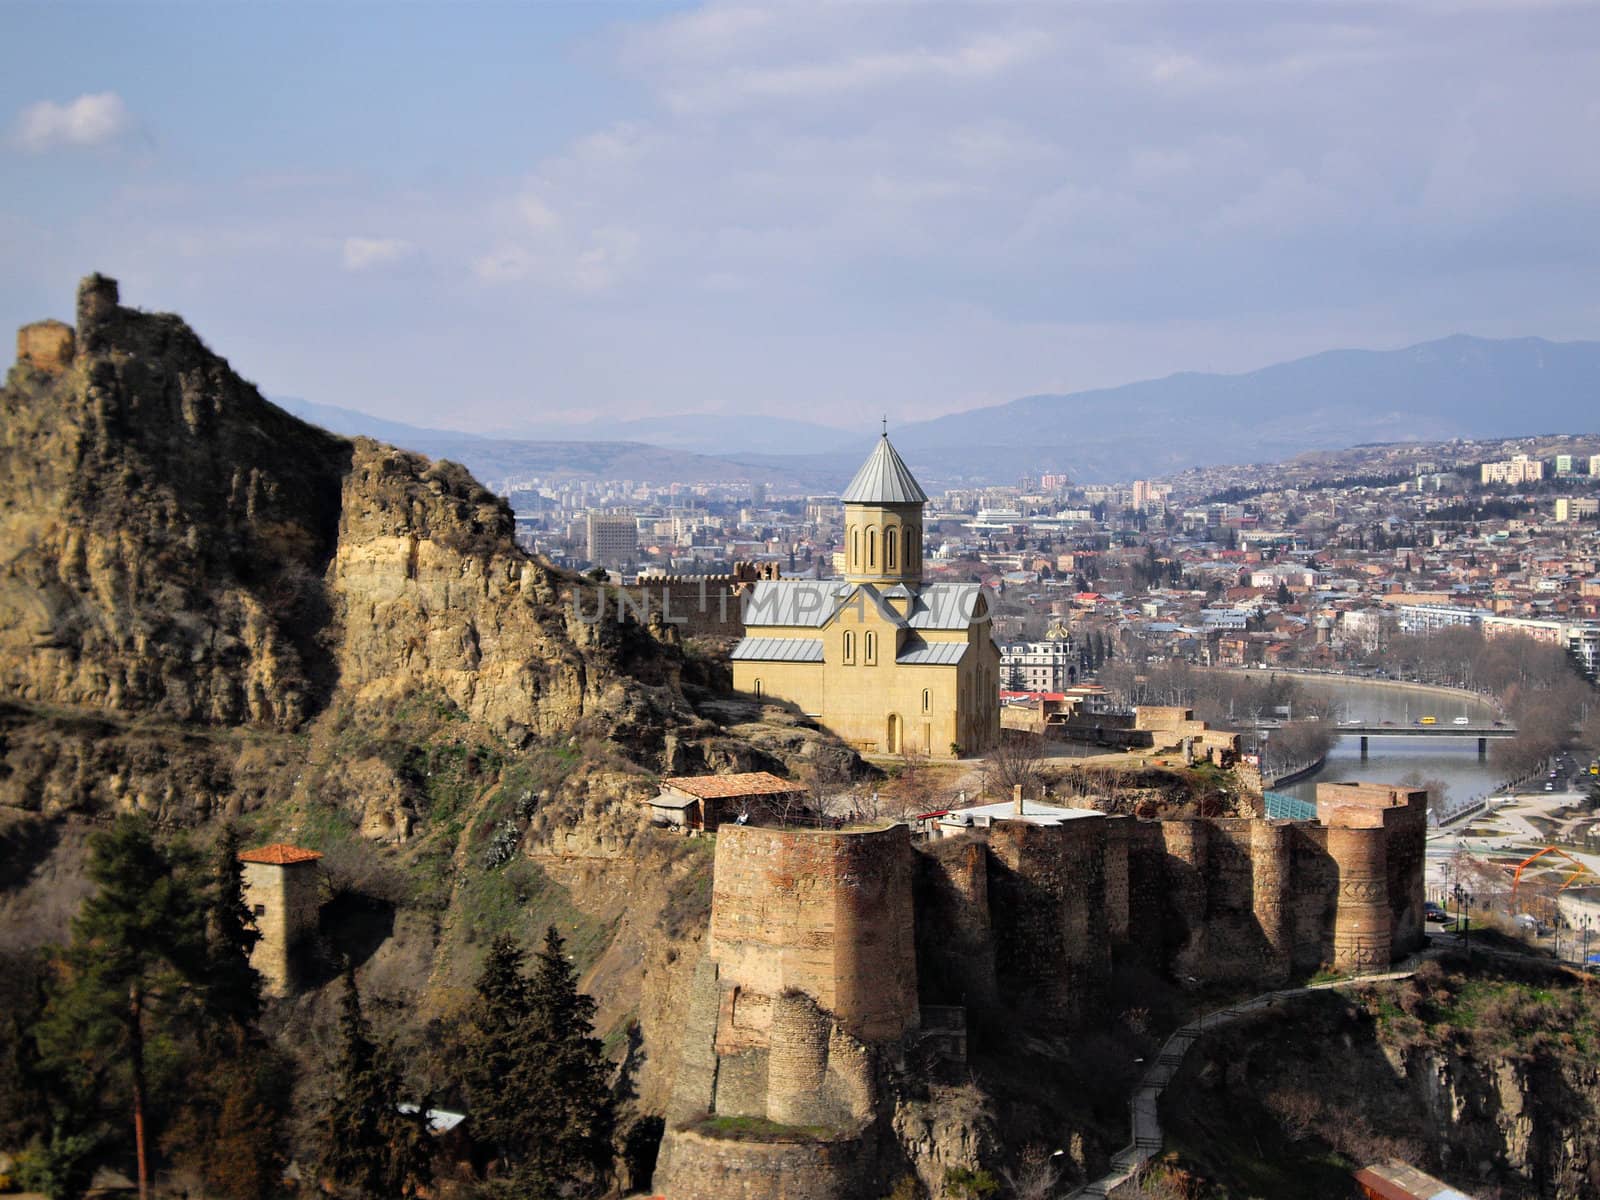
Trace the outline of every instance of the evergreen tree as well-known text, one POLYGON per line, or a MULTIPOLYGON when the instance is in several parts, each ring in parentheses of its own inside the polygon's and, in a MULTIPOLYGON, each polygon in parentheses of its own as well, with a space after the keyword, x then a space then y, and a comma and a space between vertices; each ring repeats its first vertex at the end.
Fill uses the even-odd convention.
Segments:
POLYGON ((239 839, 231 823, 223 828, 216 847, 213 888, 208 925, 209 959, 207 998, 209 1011, 220 1021, 242 1031, 253 1029, 260 1016, 262 1005, 262 977, 250 964, 250 955, 261 936, 244 896, 243 866, 239 859, 239 839))
POLYGON ((192 1015, 194 994, 202 988, 207 965, 204 907, 191 856, 181 844, 165 849, 157 843, 148 819, 128 816, 92 839, 87 875, 98 889, 85 900, 72 924, 72 942, 65 953, 37 1035, 41 1062, 85 1099, 125 1084, 132 1116, 137 1175, 141 1200, 149 1195, 151 1138, 146 1048, 152 1034, 181 1024, 192 1015))
POLYGON ((484 1194, 522 1200, 598 1197, 604 1193, 611 1171, 616 1104, 606 1081, 610 1072, 592 1028, 595 1002, 576 988, 576 976, 557 931, 550 926, 531 977, 524 974, 525 955, 508 936, 493 942, 468 1012, 458 1058, 475 1130, 494 1146, 501 1167, 484 1194))
POLYGON ((594 999, 578 990, 575 970, 564 952, 564 941, 552 924, 538 955, 531 993, 535 1026, 543 1037, 547 1055, 545 1068, 549 1099, 544 1122, 545 1138, 529 1149, 528 1161, 537 1168, 530 1178, 544 1185, 552 1197, 565 1180, 577 1188, 563 1194, 586 1197, 601 1195, 610 1174, 615 1116, 613 1099, 606 1080, 609 1073, 601 1042, 593 1036, 594 999))
POLYGON ((1280 580, 1276 595, 1276 602, 1281 606, 1286 607, 1293 604, 1293 596, 1285 581, 1280 580))
POLYGON ((391 1050, 376 1045, 362 1011, 354 974, 348 970, 340 1023, 341 1049, 335 1068, 335 1090, 325 1121, 327 1144, 322 1167, 347 1195, 358 1200, 411 1200, 432 1180, 426 1101, 417 1103, 412 1112, 401 1112, 403 1084, 391 1050))

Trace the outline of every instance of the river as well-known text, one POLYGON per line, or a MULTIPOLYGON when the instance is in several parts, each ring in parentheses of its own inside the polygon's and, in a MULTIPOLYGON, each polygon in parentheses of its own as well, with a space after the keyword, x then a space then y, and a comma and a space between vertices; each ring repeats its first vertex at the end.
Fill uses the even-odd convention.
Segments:
MULTIPOLYGON (((1414 774, 1423 779, 1438 779, 1446 785, 1446 803, 1453 803, 1488 793, 1501 782, 1488 762, 1478 760, 1476 738, 1372 737, 1367 758, 1362 761, 1358 737, 1339 737, 1320 770, 1279 790, 1306 800, 1314 800, 1317 783, 1359 780, 1395 784, 1414 774)), ((1490 725, 1498 715, 1490 701, 1465 693, 1366 680, 1295 674, 1294 679, 1308 695, 1331 699, 1341 706, 1341 719, 1377 724, 1390 720, 1398 729, 1410 726, 1423 716, 1434 716, 1439 724, 1448 724, 1458 717, 1466 717, 1473 725, 1490 725)))

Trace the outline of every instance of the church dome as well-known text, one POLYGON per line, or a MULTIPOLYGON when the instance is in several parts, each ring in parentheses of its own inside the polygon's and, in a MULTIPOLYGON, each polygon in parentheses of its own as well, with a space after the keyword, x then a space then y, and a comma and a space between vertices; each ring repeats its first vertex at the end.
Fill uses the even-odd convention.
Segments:
POLYGON ((885 432, 873 452, 859 470, 841 498, 845 504, 890 505, 927 503, 928 497, 893 447, 885 432))

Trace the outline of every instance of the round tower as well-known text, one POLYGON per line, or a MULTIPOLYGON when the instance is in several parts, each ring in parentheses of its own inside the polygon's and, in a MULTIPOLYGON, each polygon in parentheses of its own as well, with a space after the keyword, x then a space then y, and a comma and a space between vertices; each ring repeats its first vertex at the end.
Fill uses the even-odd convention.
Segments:
POLYGON ((890 442, 886 432, 841 497, 845 508, 845 578, 852 583, 920 585, 922 573, 923 508, 928 498, 890 442))

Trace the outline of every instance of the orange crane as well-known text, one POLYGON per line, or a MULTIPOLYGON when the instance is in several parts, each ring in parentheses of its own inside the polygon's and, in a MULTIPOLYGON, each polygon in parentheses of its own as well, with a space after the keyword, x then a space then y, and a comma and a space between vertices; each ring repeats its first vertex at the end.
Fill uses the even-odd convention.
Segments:
POLYGON ((1574 865, 1575 869, 1560 886, 1557 891, 1563 891, 1572 886, 1579 877, 1590 871, 1587 865, 1578 860, 1566 851, 1554 846, 1546 846, 1517 865, 1514 872, 1512 891, 1512 897, 1515 898, 1525 868, 1545 855, 1560 855, 1574 865))

